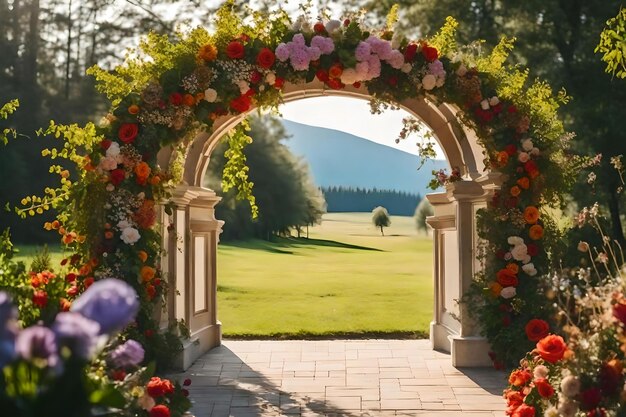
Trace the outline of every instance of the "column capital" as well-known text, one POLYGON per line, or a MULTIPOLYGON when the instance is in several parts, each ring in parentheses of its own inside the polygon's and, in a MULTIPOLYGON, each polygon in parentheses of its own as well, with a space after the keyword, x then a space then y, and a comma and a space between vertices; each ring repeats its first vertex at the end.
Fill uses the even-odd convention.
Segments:
POLYGON ((470 202, 484 200, 485 192, 482 186, 478 182, 462 180, 463 181, 457 181, 446 185, 446 192, 448 197, 451 201, 466 202, 470 202))

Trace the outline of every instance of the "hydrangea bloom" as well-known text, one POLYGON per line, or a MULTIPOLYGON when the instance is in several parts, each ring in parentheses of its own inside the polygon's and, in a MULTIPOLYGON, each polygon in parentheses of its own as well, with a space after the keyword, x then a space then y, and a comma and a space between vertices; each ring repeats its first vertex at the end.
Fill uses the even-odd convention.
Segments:
POLYGON ((17 318, 17 309, 12 303, 9 294, 5 292, 0 292, 0 369, 9 362, 13 360, 15 356, 15 347, 14 345, 17 332, 17 327, 15 321, 17 318))
POLYGON ((99 342, 100 326, 98 323, 85 317, 80 314, 72 312, 63 312, 58 314, 52 326, 52 330, 58 339, 58 343, 69 347, 73 354, 83 359, 89 360, 93 355, 99 342))
POLYGON ((125 367, 136 366, 140 364, 144 357, 145 352, 140 343, 131 339, 113 350, 110 355, 110 360, 113 365, 121 368, 125 367))
POLYGON ((47 327, 36 325, 22 330, 18 335, 15 344, 15 350, 18 356, 27 360, 31 360, 35 358, 47 360, 48 366, 53 367, 57 364, 59 359, 55 333, 47 327))
POLYGON ((86 317, 98 323, 100 328, 101 333, 108 333, 122 329, 127 325, 134 320, 139 308, 139 303, 135 290, 127 283, 117 279, 106 279, 94 283, 72 304, 71 311, 79 313, 86 317))

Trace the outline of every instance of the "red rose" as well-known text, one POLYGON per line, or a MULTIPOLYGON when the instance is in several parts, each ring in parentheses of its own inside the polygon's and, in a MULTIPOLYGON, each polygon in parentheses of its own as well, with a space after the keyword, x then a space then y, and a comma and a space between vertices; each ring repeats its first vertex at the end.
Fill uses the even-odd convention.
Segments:
POLYGON ((422 49, 422 54, 427 61, 431 62, 435 61, 438 57, 438 52, 436 48, 426 45, 424 45, 422 49))
POLYGON ((517 152, 517 146, 513 144, 510 144, 506 146, 504 150, 509 156, 512 156, 516 154, 517 152))
POLYGON ((113 380, 118 381, 122 381, 124 380, 126 376, 126 372, 122 369, 118 369, 120 370, 115 370, 113 371, 111 377, 112 375, 113 380))
POLYGON ((250 78, 250 82, 254 84, 255 84, 259 83, 262 79, 262 75, 260 72, 255 70, 256 71, 253 71, 250 78))
POLYGON ((170 94, 169 99, 170 104, 177 106, 181 105, 183 103, 184 99, 183 95, 177 92, 175 92, 170 94))
POLYGON ((314 31, 317 33, 321 33, 325 32, 325 27, 323 23, 319 22, 317 22, 314 26, 314 31))
POLYGON ((232 109, 239 113, 243 113, 249 110, 251 106, 251 100, 248 96, 244 95, 241 96, 235 99, 231 100, 230 105, 231 109, 232 109))
POLYGON ((278 77, 276 77, 273 87, 277 89, 281 89, 283 86, 285 81, 284 78, 278 77))
POLYGON ((509 383, 516 387, 522 387, 527 385, 532 379, 532 374, 527 370, 521 370, 519 369, 512 372, 509 377, 509 383))
POLYGON ((512 105, 508 107, 507 111, 512 114, 517 112, 517 107, 513 105, 512 105))
POLYGON ((561 336, 550 334, 539 341, 536 346, 536 352, 546 361, 554 364, 555 363, 562 359, 567 349, 567 346, 561 336))
POLYGON ((549 325, 546 321, 539 319, 531 319, 525 327, 525 331, 528 338, 531 341, 537 342, 545 337, 549 334, 549 325))
POLYGON ((353 86, 353 87, 357 88, 357 89, 361 87, 361 82, 356 82, 352 84, 353 86))
POLYGON ((240 59, 244 57, 245 53, 244 46, 241 42, 235 41, 231 41, 228 45, 226 49, 226 53, 229 58, 234 59, 240 59))
POLYGON ((137 124, 133 123, 122 123, 118 131, 118 137, 123 143, 128 144, 133 142, 137 136, 139 129, 137 124))
POLYGON ((181 393, 186 397, 190 396, 189 395, 189 391, 186 389, 181 389, 181 393))
POLYGON ((399 79, 395 76, 391 76, 387 79, 387 83, 392 87, 393 87, 397 86, 398 80, 399 79))
POLYGON ((100 145, 103 150, 108 150, 108 149, 112 143, 112 141, 107 139, 105 139, 101 141, 100 145))
POLYGON ((554 388, 552 386, 547 379, 543 378, 539 378, 534 381, 535 386, 537 389, 537 391, 541 397, 545 398, 549 398, 553 396, 555 392, 554 388))
POLYGON ((125 178, 125 170, 121 169, 118 168, 110 172, 110 180, 112 184, 116 186, 120 184, 125 178))
POLYGON ((323 82, 327 82, 329 80, 329 76, 327 71, 323 69, 319 69, 316 73, 316 77, 319 78, 317 79, 323 82))
POLYGON ((156 405, 150 410, 149 415, 151 417, 170 417, 170 411, 168 407, 164 405, 156 405))
POLYGON ((85 278, 83 282, 85 289, 88 289, 94 282, 94 278, 92 277, 87 277, 89 278, 85 278))
POLYGON ((497 282, 504 287, 517 286, 519 282, 516 274, 506 267, 497 272, 497 282))
POLYGON ((265 69, 269 69, 274 64, 275 60, 275 54, 268 48, 262 48, 258 55, 257 56, 257 64, 261 67, 265 69))
POLYGON ((145 337, 150 338, 154 335, 154 331, 151 329, 146 329, 144 332, 145 337))
POLYGON ((626 324, 626 300, 623 296, 616 300, 616 301, 613 305, 613 316, 624 324, 626 324))
POLYGON ((586 390, 580 393, 581 409, 586 410, 590 410, 594 409, 598 406, 602 399, 602 393, 600 388, 594 387, 586 390))
POLYGON ((44 291, 35 291, 32 297, 32 301, 34 305, 40 308, 44 308, 47 304, 48 300, 48 296, 46 292, 44 291))
POLYGON ((526 404, 521 404, 513 413, 510 417, 535 417, 535 408, 526 404))
POLYGON ((533 243, 529 243, 528 245, 527 243, 527 253, 532 257, 537 256, 539 253, 539 246, 533 243))
POLYGON ((192 382, 191 379, 188 378, 184 380, 183 385, 184 386, 190 386, 192 382))
POLYGON ((66 290, 66 294, 71 297, 72 297, 78 294, 78 287, 74 286, 73 286, 66 290))
POLYGON ((340 89, 344 87, 344 84, 338 79, 332 78, 327 81, 327 84, 330 88, 335 89, 340 89))
POLYGON ((404 58, 405 62, 412 62, 414 59, 417 51, 418 45, 413 43, 410 43, 406 48, 404 54, 404 58))
POLYGON ((66 276, 66 281, 69 282, 74 282, 76 279, 76 274, 74 273, 68 273, 66 276))
POLYGON ((524 168, 526 172, 530 173, 538 170, 538 168, 535 162, 531 160, 529 160, 524 164, 524 168))
POLYGON ((170 381, 166 379, 162 379, 158 377, 152 377, 148 383, 146 387, 147 391, 150 396, 154 398, 158 398, 163 396, 174 392, 174 388, 170 381))
POLYGON ((507 390, 504 395, 507 401, 507 405, 510 406, 518 407, 523 403, 524 399, 524 395, 519 391, 511 390, 507 390))

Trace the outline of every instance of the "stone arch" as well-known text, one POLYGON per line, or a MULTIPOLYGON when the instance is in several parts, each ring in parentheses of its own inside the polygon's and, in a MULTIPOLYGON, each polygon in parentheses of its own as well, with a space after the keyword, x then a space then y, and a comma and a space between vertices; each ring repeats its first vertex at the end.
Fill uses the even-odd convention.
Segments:
MULTIPOLYGON (((485 172, 483 149, 475 133, 460 122, 458 108, 449 104, 437 104, 425 97, 402 101, 399 105, 427 125, 442 148, 450 167, 459 167, 463 180, 448 185, 445 192, 427 195, 436 212, 427 222, 434 228, 433 273, 435 296, 433 320, 430 329, 431 342, 434 349, 450 352, 454 366, 489 366, 487 355, 475 355, 476 349, 487 351, 488 345, 469 318, 467 312, 457 302, 470 287, 473 275, 481 268, 476 259, 478 241, 475 220, 476 211, 485 206, 497 184, 497 176, 485 172)), ((168 222, 172 230, 163 230, 164 244, 170 255, 162 264, 178 289, 178 294, 169 294, 169 319, 183 320, 190 325, 191 338, 185 342, 180 364, 185 369, 200 355, 212 347, 219 345, 221 338, 221 324, 217 320, 216 302, 217 292, 217 246, 223 222, 215 218, 214 208, 220 199, 215 192, 203 186, 203 179, 212 153, 220 138, 246 118, 246 114, 224 116, 216 121, 211 131, 197 134, 187 148, 182 183, 176 188, 172 200, 176 207, 168 222)), ((356 88, 349 86, 342 90, 329 90, 319 80, 305 84, 285 84, 283 91, 283 102, 288 102, 307 98, 333 95, 368 100, 372 97, 365 87, 356 88)), ((161 164, 168 165, 172 157, 172 148, 163 148, 158 157, 161 164)))

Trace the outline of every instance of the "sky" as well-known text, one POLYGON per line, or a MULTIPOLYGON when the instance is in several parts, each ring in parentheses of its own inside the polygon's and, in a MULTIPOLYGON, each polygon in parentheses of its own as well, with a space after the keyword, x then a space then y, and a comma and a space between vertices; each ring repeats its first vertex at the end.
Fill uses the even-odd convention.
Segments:
MULTIPOLYGON (((416 144, 418 137, 411 137, 396 144, 395 141, 403 126, 402 119, 410 114, 403 110, 389 110, 381 114, 371 114, 368 101, 343 97, 315 97, 289 102, 280 107, 283 118, 299 123, 342 131, 385 145, 414 154, 418 153, 416 144)), ((441 149, 437 146, 438 159, 446 159, 441 149)))

